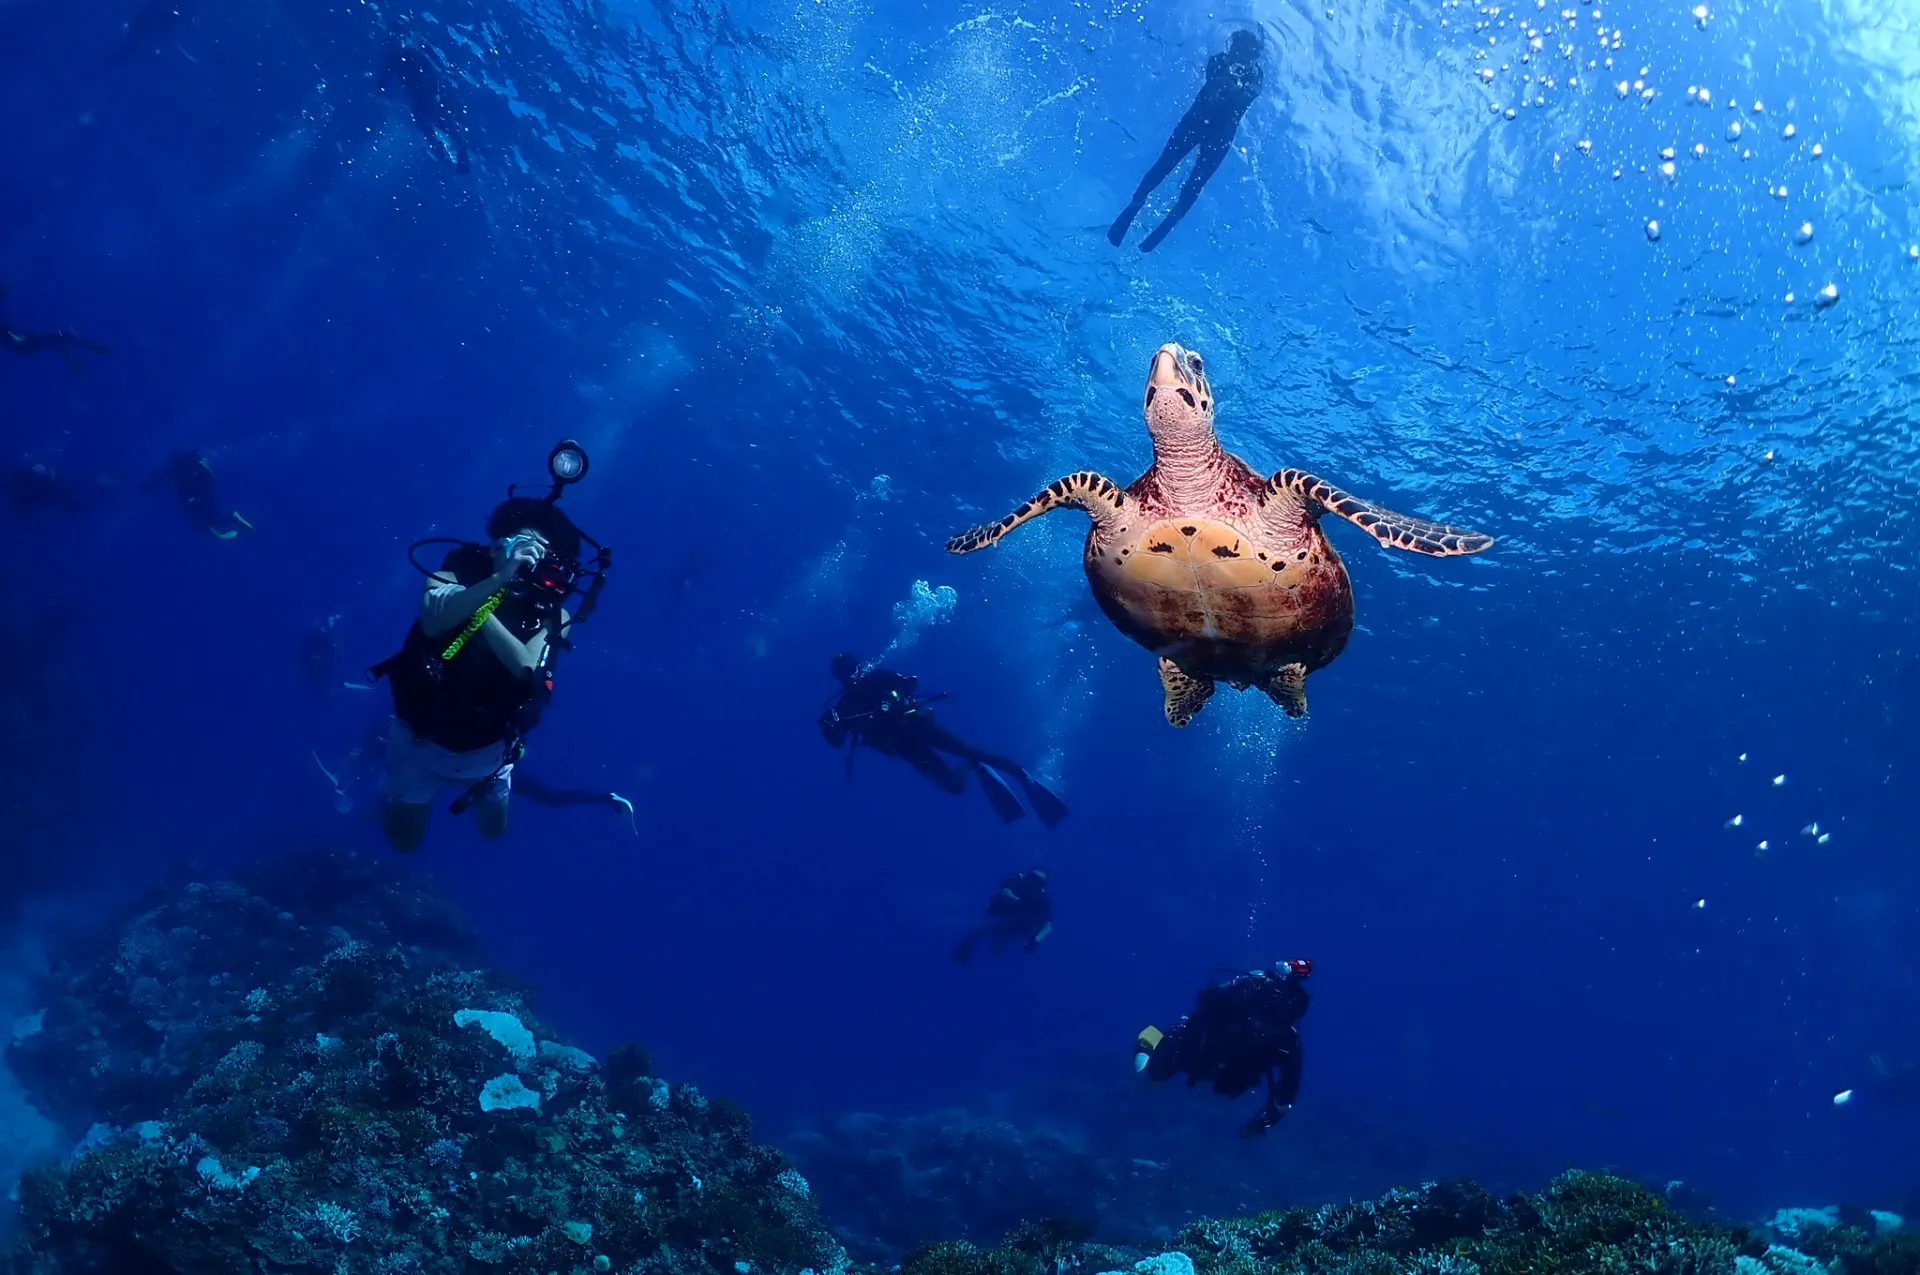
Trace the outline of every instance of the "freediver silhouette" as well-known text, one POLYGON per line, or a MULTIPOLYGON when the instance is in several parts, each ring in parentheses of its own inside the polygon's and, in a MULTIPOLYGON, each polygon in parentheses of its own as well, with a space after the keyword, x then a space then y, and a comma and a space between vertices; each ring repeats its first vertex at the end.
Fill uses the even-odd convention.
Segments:
POLYGON ((1209 58, 1205 82, 1197 98, 1176 126, 1161 155, 1144 176, 1131 201, 1109 228, 1108 239, 1118 248, 1150 195, 1191 151, 1199 153, 1170 213, 1140 244, 1141 252, 1152 252, 1193 207, 1202 190, 1226 158, 1242 118, 1263 89, 1259 37, 1252 31, 1240 30, 1231 37, 1227 51, 1209 58))
POLYGON ((465 173, 470 170, 470 156, 463 125, 455 118, 445 93, 441 74, 427 49, 396 40, 390 45, 378 81, 378 88, 383 92, 396 83, 404 95, 416 126, 436 153, 451 162, 456 172, 465 173))
MULTIPOLYGON (((109 347, 81 336, 70 329, 46 332, 15 328, 4 319, 0 319, 0 346, 27 357, 48 349, 56 350, 77 374, 84 371, 76 351, 83 350, 98 354, 111 354, 109 347)), ((0 303, 4 302, 7 294, 4 286, 0 286, 0 303)))

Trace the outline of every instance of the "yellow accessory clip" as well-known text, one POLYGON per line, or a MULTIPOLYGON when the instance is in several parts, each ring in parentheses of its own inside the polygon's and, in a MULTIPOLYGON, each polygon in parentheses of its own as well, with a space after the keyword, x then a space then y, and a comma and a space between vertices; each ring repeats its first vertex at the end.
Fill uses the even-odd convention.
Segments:
POLYGON ((1149 1025, 1140 1032, 1137 1041, 1138 1046, 1143 1050, 1150 1053, 1157 1048, 1164 1038, 1164 1034, 1156 1027, 1149 1025))
POLYGON ((482 603, 464 629, 442 653, 441 658, 445 661, 451 661, 457 656, 471 638, 487 621, 503 601, 507 592, 503 589, 482 603))

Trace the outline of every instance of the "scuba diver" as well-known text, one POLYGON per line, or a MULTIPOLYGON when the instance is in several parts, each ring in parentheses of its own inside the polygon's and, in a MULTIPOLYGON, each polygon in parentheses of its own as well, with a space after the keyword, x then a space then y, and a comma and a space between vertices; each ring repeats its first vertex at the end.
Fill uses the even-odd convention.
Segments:
POLYGON ((112 483, 100 478, 76 481, 60 474, 45 463, 10 467, 4 475, 4 486, 8 502, 16 513, 27 516, 43 511, 76 514, 91 511, 112 493, 112 483))
POLYGON ((1244 1137, 1260 1136, 1278 1124, 1292 1108, 1301 1081, 1302 1049, 1298 1023, 1307 1010, 1309 999, 1303 984, 1312 971, 1312 961, 1299 959, 1278 962, 1273 970, 1238 973, 1227 982, 1200 990, 1195 1010, 1164 1033, 1149 1025, 1138 1035, 1135 1068, 1157 1083, 1185 1072, 1189 1088, 1208 1081, 1217 1094, 1235 1098, 1252 1091, 1264 1079, 1268 1092, 1262 1108, 1241 1130, 1244 1137))
POLYGON ((432 539, 415 542, 408 559, 427 576, 419 613, 400 651, 370 671, 370 681, 389 680, 395 716, 387 731, 383 826, 390 843, 403 852, 415 851, 425 839, 433 798, 449 784, 462 790, 449 807, 456 815, 473 806, 483 837, 505 836, 513 769, 553 690, 555 660, 569 646, 570 627, 589 618, 597 604, 612 555, 575 526, 557 504, 567 487, 585 477, 589 460, 578 444, 566 439, 550 452, 548 467, 554 483, 544 498, 518 496, 514 487, 486 520, 490 544, 432 539), (438 571, 430 571, 413 557, 420 547, 451 542, 438 571), (577 616, 565 608, 585 576, 588 580, 577 616), (597 551, 591 569, 579 562, 583 543, 597 551))
POLYGON ((457 173, 470 172, 470 157, 463 125, 455 118, 443 88, 442 75, 426 48, 396 40, 390 45, 376 85, 384 93, 389 85, 397 84, 405 97, 415 124, 437 155, 451 162, 457 173))
POLYGON ((968 963, 977 944, 984 938, 991 938, 994 957, 1002 956, 1008 944, 1018 938, 1025 952, 1034 953, 1053 930, 1048 874, 1044 868, 1036 868, 1006 878, 987 905, 985 922, 967 934, 955 947, 953 955, 956 962, 968 963))
POLYGON ((833 748, 847 747, 846 774, 852 779, 854 751, 862 745, 905 761, 945 791, 957 795, 963 792, 969 769, 977 776, 981 790, 1003 822, 1012 823, 1027 814, 1002 775, 1016 779, 1042 823, 1052 829, 1069 813, 1063 802, 1010 758, 979 749, 939 724, 926 705, 946 697, 945 693, 917 697, 917 678, 880 667, 863 669, 852 653, 835 655, 830 669, 843 688, 817 720, 823 735, 833 748), (950 765, 940 754, 960 759, 962 766, 950 765))
POLYGON ((1240 30, 1231 37, 1227 51, 1210 57, 1201 93, 1176 126, 1163 151, 1141 181, 1130 203, 1118 216, 1107 233, 1112 246, 1119 247, 1148 198, 1190 151, 1199 151, 1171 212, 1139 245, 1142 252, 1152 252, 1193 207, 1202 190, 1226 158, 1242 118, 1263 89, 1260 37, 1253 31, 1240 30))
MULTIPOLYGON (((0 318, 0 348, 6 348, 26 357, 50 349, 57 351, 77 374, 85 371, 75 351, 83 350, 98 354, 111 354, 110 348, 69 330, 42 332, 16 328, 0 318)), ((4 302, 7 294, 5 287, 0 287, 0 302, 4 302)))
POLYGON ((173 487, 176 497, 191 526, 220 540, 229 540, 253 534, 254 526, 236 511, 226 514, 217 512, 215 503, 216 487, 212 467, 201 453, 191 450, 177 450, 170 457, 167 464, 150 476, 144 486, 149 490, 168 483, 173 487))

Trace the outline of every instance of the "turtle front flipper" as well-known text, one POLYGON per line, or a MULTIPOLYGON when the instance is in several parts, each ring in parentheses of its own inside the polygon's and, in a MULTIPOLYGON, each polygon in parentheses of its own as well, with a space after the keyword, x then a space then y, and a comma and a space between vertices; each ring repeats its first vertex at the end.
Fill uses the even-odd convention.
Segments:
POLYGON ((1083 508, 1093 519, 1096 527, 1106 529, 1119 518, 1127 500, 1124 490, 1103 475, 1093 471, 1079 471, 1057 480, 1004 518, 954 536, 945 545, 949 553, 964 554, 995 545, 1001 538, 1026 521, 1064 507, 1083 508))
POLYGON ((1291 468, 1274 475, 1268 483, 1267 500, 1289 494, 1342 517, 1367 531, 1383 545, 1433 556, 1453 556, 1475 554, 1492 547, 1494 538, 1462 528, 1400 514, 1360 499, 1311 474, 1291 468))
POLYGON ((1296 662, 1282 667, 1265 682, 1262 688, 1271 699, 1282 708, 1288 717, 1298 719, 1307 715, 1307 700, 1305 692, 1307 669, 1304 664, 1296 662))
POLYGON ((1214 693, 1215 683, 1210 677, 1195 677, 1185 672, 1172 660, 1161 656, 1159 660, 1159 670, 1165 696, 1164 711, 1169 724, 1179 729, 1187 726, 1205 705, 1214 693))

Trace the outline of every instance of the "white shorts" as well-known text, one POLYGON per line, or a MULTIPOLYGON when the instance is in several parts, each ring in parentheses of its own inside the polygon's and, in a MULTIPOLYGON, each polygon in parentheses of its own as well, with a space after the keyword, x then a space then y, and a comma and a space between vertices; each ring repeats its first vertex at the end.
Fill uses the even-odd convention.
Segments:
POLYGON ((510 793, 512 765, 502 768, 507 745, 494 745, 468 752, 456 753, 417 737, 397 717, 390 722, 387 737, 384 791, 388 798, 409 805, 429 804, 449 785, 464 790, 479 781, 494 777, 481 801, 505 801, 510 793))

